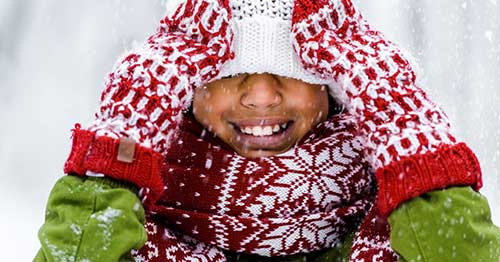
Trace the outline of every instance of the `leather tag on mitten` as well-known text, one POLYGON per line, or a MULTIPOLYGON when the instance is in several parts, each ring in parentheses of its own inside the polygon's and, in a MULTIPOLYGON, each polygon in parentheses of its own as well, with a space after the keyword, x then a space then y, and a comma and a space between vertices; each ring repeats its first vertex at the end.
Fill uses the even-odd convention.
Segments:
POLYGON ((132 163, 134 159, 135 148, 136 144, 134 140, 133 139, 125 138, 120 138, 119 146, 118 149, 117 160, 123 162, 128 163, 132 163))

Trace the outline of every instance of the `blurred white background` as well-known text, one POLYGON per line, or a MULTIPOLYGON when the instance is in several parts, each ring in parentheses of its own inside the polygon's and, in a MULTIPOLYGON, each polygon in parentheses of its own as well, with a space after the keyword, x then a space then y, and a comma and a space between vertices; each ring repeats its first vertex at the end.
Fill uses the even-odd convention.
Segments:
MULTIPOLYGON (((53 0, 0 0, 0 202, 1 206, 0 229, 0 246, 2 251, 2 261, 30 261, 38 249, 37 230, 43 222, 45 204, 50 190, 56 180, 63 175, 62 168, 70 146, 70 130, 76 122, 86 123, 92 119, 104 77, 120 54, 153 32, 164 11, 164 0, 143 1, 121 0, 97 0, 75 1, 53 0)), ((498 177, 500 161, 500 52, 500 4, 495 0, 363 0, 359 4, 368 19, 389 38, 411 53, 421 67, 420 78, 429 94, 449 115, 456 135, 470 145, 479 157, 483 170, 485 186, 482 191, 489 199, 495 223, 500 225, 500 193, 494 189, 500 185, 498 177)))

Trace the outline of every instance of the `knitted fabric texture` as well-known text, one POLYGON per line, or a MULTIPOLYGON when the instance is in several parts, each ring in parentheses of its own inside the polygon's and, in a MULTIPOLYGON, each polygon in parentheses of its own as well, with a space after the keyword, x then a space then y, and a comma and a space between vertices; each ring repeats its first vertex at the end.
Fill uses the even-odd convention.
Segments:
MULTIPOLYGON (((402 202, 428 191, 455 185, 474 185, 477 190, 481 185, 481 171, 476 157, 465 144, 457 142, 451 134, 446 116, 415 83, 415 74, 399 50, 365 22, 356 8, 347 0, 315 1, 296 0, 292 15, 290 38, 304 68, 318 79, 327 79, 332 93, 344 97, 351 123, 355 126, 357 146, 347 151, 335 141, 340 138, 329 128, 330 136, 321 136, 321 143, 314 139, 284 155, 277 156, 274 161, 253 161, 236 155, 213 157, 222 145, 213 146, 193 155, 197 147, 189 147, 189 153, 178 146, 181 141, 182 110, 190 106, 194 89, 221 76, 221 70, 235 55, 238 44, 233 41, 232 6, 226 1, 204 0, 186 0, 162 20, 159 28, 143 47, 124 56, 109 77, 101 97, 101 104, 94 122, 87 126, 74 128, 72 151, 65 165, 65 172, 81 175, 99 173, 140 186, 144 205, 150 217, 163 218, 160 222, 173 231, 164 236, 172 240, 176 234, 187 235, 211 247, 200 253, 212 252, 214 247, 267 255, 289 254, 324 248, 337 244, 343 235, 343 226, 356 224, 354 219, 363 217, 372 202, 358 198, 360 190, 350 194, 350 187, 361 188, 355 183, 368 178, 332 180, 325 187, 322 174, 336 174, 353 170, 357 161, 366 161, 370 173, 375 175, 378 186, 377 197, 368 217, 384 218, 402 202), (268 173, 274 192, 266 192, 268 184, 260 184, 260 180, 244 181, 252 176, 259 177, 261 170, 280 170, 268 173), (215 191, 211 199, 208 194, 199 201, 195 193, 215 191), (195 171, 191 168, 211 167, 215 173, 195 171), (354 153, 361 159, 351 163, 343 162, 348 155, 350 160, 354 153), (315 170, 311 178, 303 179, 305 170, 315 170), (204 188, 200 183, 208 179, 213 188, 204 188), (254 193, 248 191, 253 185, 262 187, 254 193), (164 161, 172 153, 178 160, 164 161), (288 232, 302 232, 285 239, 288 232), (305 220, 289 220, 292 214, 305 220), (122 161, 123 147, 129 157, 122 161), (299 190, 312 189, 310 195, 299 190), (296 202, 294 196, 299 196, 303 199, 296 202), (287 193, 299 189, 296 195, 287 193), (237 237, 246 233, 246 239, 237 237), (188 185, 195 189, 186 191, 188 185), (130 147, 130 140, 137 142, 130 147)), ((388 247, 388 237, 377 223, 364 220, 355 240, 351 261, 378 261, 373 248, 388 247)), ((284 20, 286 12, 271 12, 275 20, 284 20)), ((174 245, 199 248, 185 243, 181 237, 174 245)), ((308 83, 310 78, 301 78, 308 83)))
POLYGON ((481 185, 481 173, 477 159, 467 146, 461 144, 451 135, 449 122, 446 116, 435 103, 429 100, 425 92, 415 84, 416 76, 411 66, 398 48, 369 26, 350 0, 313 1, 309 0, 296 0, 292 20, 292 30, 295 48, 307 70, 323 78, 330 78, 335 84, 330 85, 330 92, 339 94, 347 99, 348 109, 357 118, 362 133, 366 140, 366 153, 376 173, 379 186, 378 203, 381 212, 386 215, 401 202, 431 190, 443 188, 441 178, 452 184, 456 184, 455 177, 468 176, 467 184, 474 184, 477 190, 481 185), (460 168, 452 170, 454 166, 454 162, 460 168))
POLYGON ((291 28, 291 19, 293 4, 293 0, 231 0, 230 4, 232 12, 232 17, 231 24, 234 30, 234 45, 235 59, 230 61, 222 67, 221 72, 218 78, 245 73, 270 73, 282 76, 298 79, 309 83, 318 84, 325 84, 330 83, 330 79, 323 79, 316 76, 305 70, 301 64, 296 53, 293 49, 291 36, 290 32, 291 28))
MULTIPOLYGON (((150 210, 147 227, 150 239, 144 248, 134 253, 138 261, 166 261, 171 257, 175 261, 189 261, 195 257, 204 261, 224 261, 223 250, 270 256, 288 255, 330 248, 339 245, 346 236, 357 229, 358 224, 372 205, 375 194, 374 175, 368 172, 369 167, 362 155, 363 147, 356 130, 354 119, 348 113, 335 116, 319 125, 307 135, 303 142, 288 152, 277 156, 258 159, 249 159, 238 155, 221 141, 209 135, 203 137, 204 129, 192 118, 186 118, 181 126, 177 144, 173 144, 170 152, 165 156, 166 168, 163 173, 163 180, 167 190, 150 210)), ((384 253, 391 257, 395 256, 390 248, 387 228, 376 228, 368 224, 361 229, 373 233, 362 236, 376 245, 369 248, 373 254, 384 253)), ((382 223, 387 225, 387 221, 382 219, 382 223)), ((360 253, 363 249, 354 251, 360 253)))
MULTIPOLYGON (((190 0, 185 2, 162 20, 156 33, 150 37, 145 45, 125 55, 109 75, 102 94, 100 107, 95 120, 81 132, 76 132, 72 152, 65 166, 65 173, 98 173, 110 175, 116 178, 131 181, 138 177, 144 177, 143 169, 126 167, 125 163, 111 163, 117 151, 112 150, 113 143, 108 139, 128 138, 138 143, 140 147, 153 149, 146 155, 136 155, 135 162, 148 162, 137 166, 157 166, 158 160, 167 149, 174 136, 182 115, 181 111, 192 103, 193 88, 211 80, 217 75, 222 64, 234 56, 230 49, 232 41, 232 32, 229 25, 230 11, 227 1, 194 1, 190 0), (92 154, 88 154, 87 150, 97 151, 108 148, 102 152, 107 153, 103 161, 91 158, 92 154), (108 145, 108 147, 96 147, 95 144, 108 145)), ((143 187, 149 181, 155 181, 147 186, 156 196, 164 189, 159 183, 160 179, 159 168, 149 169, 148 180, 141 182, 143 187)))

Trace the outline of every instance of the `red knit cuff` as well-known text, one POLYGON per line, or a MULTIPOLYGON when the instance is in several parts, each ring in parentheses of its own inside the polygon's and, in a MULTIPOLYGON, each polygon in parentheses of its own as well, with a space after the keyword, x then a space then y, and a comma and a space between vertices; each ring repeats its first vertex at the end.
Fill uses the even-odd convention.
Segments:
POLYGON ((388 216, 402 202, 418 196, 429 191, 446 188, 452 186, 473 186, 475 190, 479 190, 482 186, 482 180, 481 171, 478 159, 465 143, 460 143, 455 145, 443 145, 438 151, 414 156, 406 157, 385 167, 380 168, 376 171, 376 175, 378 184, 378 205, 381 212, 384 216, 388 216))
POLYGON ((115 139, 103 136, 96 136, 94 132, 81 129, 77 124, 73 130, 73 145, 69 156, 64 167, 64 172, 68 174, 73 173, 83 176, 89 171, 103 174, 112 178, 133 183, 135 185, 142 188, 149 188, 153 193, 154 197, 159 195, 163 189, 163 183, 160 174, 162 159, 161 155, 151 149, 143 147, 137 144, 133 153, 133 161, 128 162, 124 162, 117 159, 120 140, 115 139))

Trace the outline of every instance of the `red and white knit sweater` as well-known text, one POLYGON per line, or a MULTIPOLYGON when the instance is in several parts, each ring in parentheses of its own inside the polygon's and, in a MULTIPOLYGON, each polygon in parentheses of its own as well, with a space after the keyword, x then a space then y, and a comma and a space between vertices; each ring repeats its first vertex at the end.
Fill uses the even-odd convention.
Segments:
POLYGON ((438 106, 429 99, 424 91, 415 84, 416 76, 409 62, 398 48, 383 37, 381 33, 372 29, 350 0, 296 0, 292 21, 292 30, 295 48, 306 69, 325 78, 332 79, 330 91, 345 99, 349 109, 356 117, 366 141, 366 152, 375 171, 379 185, 378 204, 383 214, 387 214, 403 201, 419 195, 427 191, 444 187, 448 184, 476 184, 476 189, 481 186, 479 166, 474 155, 465 144, 457 142, 450 132, 450 127, 448 119, 438 106))
MULTIPOLYGON (((166 250, 181 250, 190 256, 200 254, 207 261, 215 261, 212 257, 220 255, 216 247, 265 255, 290 254, 325 248, 339 241, 343 233, 332 233, 348 221, 350 212, 361 212, 363 217, 370 201, 356 204, 341 197, 331 203, 348 208, 329 220, 327 215, 316 217, 330 207, 303 206, 300 201, 289 207, 281 206, 282 202, 293 201, 293 197, 283 192, 274 192, 276 198, 287 196, 285 200, 266 207, 266 223, 260 224, 255 218, 261 211, 237 210, 226 218, 227 206, 232 198, 230 193, 244 194, 253 184, 233 182, 257 172, 266 162, 246 160, 233 156, 230 162, 224 162, 224 158, 203 165, 225 165, 227 180, 224 188, 216 188, 208 195, 217 197, 203 199, 203 203, 214 203, 206 211, 211 216, 196 218, 199 213, 196 205, 192 204, 193 210, 173 211, 184 205, 176 203, 174 192, 168 182, 191 178, 182 183, 194 189, 199 181, 214 179, 210 173, 193 172, 200 180, 189 176, 190 162, 185 162, 177 172, 174 164, 165 160, 170 153, 184 156, 175 145, 182 120, 182 110, 190 105, 194 88, 214 79, 225 62, 233 58, 229 0, 187 0, 164 19, 156 33, 149 38, 145 46, 128 54, 110 75, 101 98, 101 106, 94 122, 84 128, 78 127, 74 130, 72 151, 65 166, 65 172, 84 175, 88 172, 100 173, 121 180, 129 181, 142 188, 145 206, 151 215, 164 216, 166 224, 176 228, 175 232, 168 229, 158 233, 166 250), (252 241, 267 243, 258 228, 280 225, 283 213, 292 217, 297 212, 323 224, 312 227, 313 240, 305 241, 302 234, 289 239, 312 245, 283 243, 278 246, 268 245, 244 249, 252 241), (240 238, 235 232, 249 229, 254 238, 240 238), (218 228, 207 228, 214 219, 220 219, 218 228), (248 218, 241 228, 234 217, 248 218), (320 233, 323 226, 329 229, 329 234, 320 233), (210 217, 203 226, 193 227, 210 217), (202 228, 206 229, 205 234, 198 234, 202 228), (244 172, 238 170, 245 162, 244 172), (184 217, 185 221, 173 219, 184 217), (280 214, 271 212, 280 209, 280 214), (184 235, 174 236, 181 231, 184 235)), ((386 216, 403 201, 428 191, 453 185, 468 185, 481 186, 479 163, 466 144, 457 142, 450 133, 448 119, 415 83, 415 75, 409 63, 395 46, 383 38, 379 32, 372 30, 349 0, 313 1, 297 0, 294 7, 291 33, 294 37, 294 46, 305 68, 325 79, 331 79, 330 91, 344 98, 349 114, 360 131, 356 135, 363 146, 359 157, 367 156, 369 169, 375 173, 378 186, 376 205, 357 233, 351 260, 375 258, 379 250, 370 245, 376 242, 388 245, 387 235, 377 239, 376 218, 386 216)), ((306 153, 295 151, 286 169, 281 167, 279 174, 288 179, 293 165, 303 169, 311 162, 294 158, 306 153)), ((299 220, 293 223, 305 231, 310 220, 299 220)), ((318 182, 300 181, 289 187, 302 187, 306 182, 318 187, 318 182)), ((331 147, 327 159, 336 161, 334 150, 339 148, 331 147)), ((291 230, 284 228, 269 234, 281 235, 291 230)), ((259 202, 259 198, 241 203, 248 206, 259 202)), ((148 230, 155 231, 159 225, 148 224, 148 230)), ((310 154, 317 155, 323 151, 310 149, 310 154)), ((387 256, 393 258, 389 247, 385 245, 387 256)), ((207 157, 193 154, 192 159, 207 157)), ((191 202, 197 202, 195 191, 193 197, 191 202)), ((368 176, 359 181, 370 181, 368 176)), ((208 148, 207 154, 216 149, 208 148)))
POLYGON ((175 253, 180 262, 192 256, 193 248, 184 248, 178 243, 191 243, 195 249, 209 249, 220 254, 225 250, 269 256, 280 256, 326 249, 341 244, 346 236, 357 229, 358 224, 372 204, 375 196, 374 176, 368 171, 369 167, 362 153, 363 149, 353 118, 349 114, 336 115, 318 126, 308 134, 304 141, 288 152, 277 156, 255 159, 251 159, 240 156, 218 139, 208 135, 202 136, 205 131, 191 116, 184 120, 180 127, 178 138, 179 143, 173 143, 169 152, 165 156, 165 168, 162 176, 166 189, 156 203, 150 206, 149 228, 151 246, 138 251, 137 256, 149 261, 165 261, 148 254, 155 249, 175 253), (163 241, 165 232, 171 235, 169 241, 163 241), (174 246, 176 252, 170 251, 174 246))

